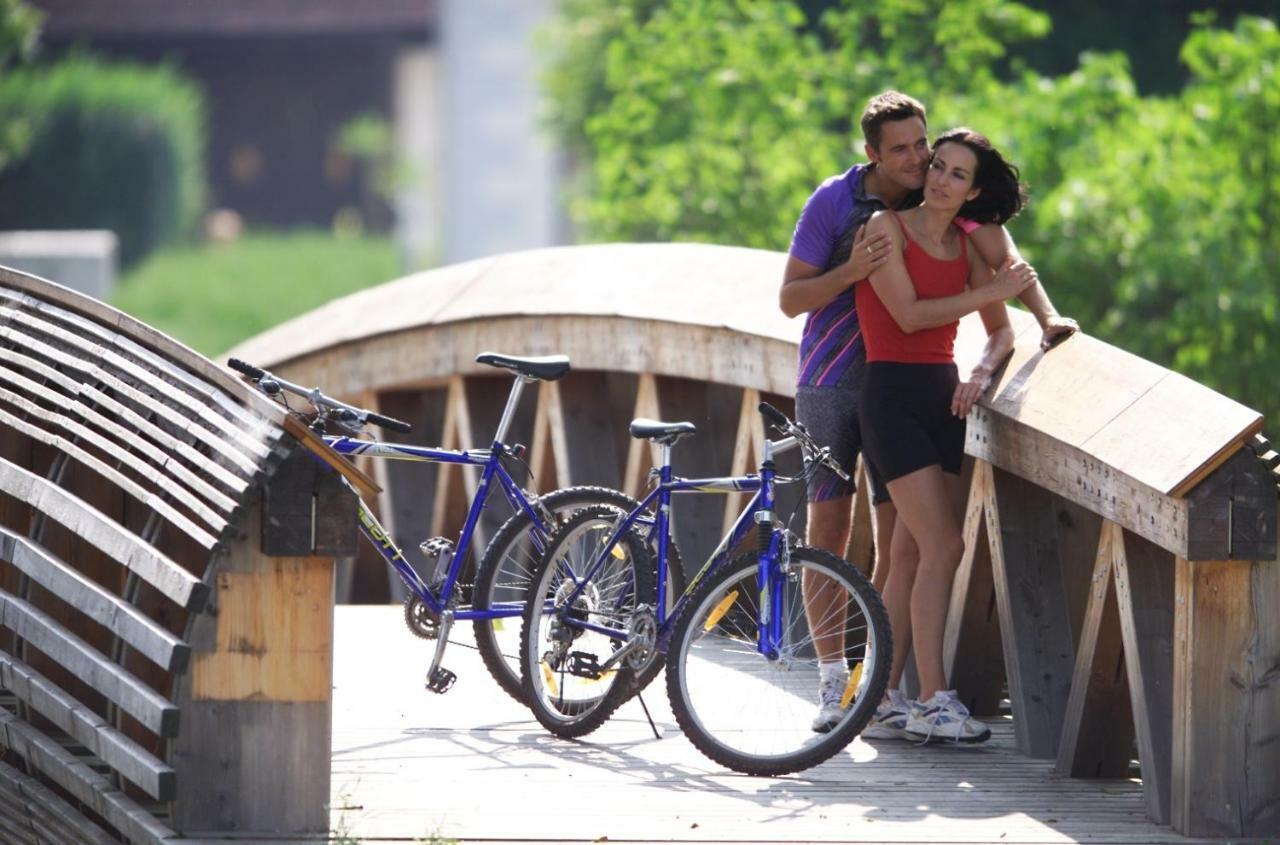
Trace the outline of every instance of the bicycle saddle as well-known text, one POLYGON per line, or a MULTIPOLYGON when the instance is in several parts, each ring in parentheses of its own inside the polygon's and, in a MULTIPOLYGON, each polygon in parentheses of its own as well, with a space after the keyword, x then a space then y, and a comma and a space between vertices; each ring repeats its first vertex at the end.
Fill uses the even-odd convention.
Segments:
POLYGON ((696 426, 690 422, 665 422, 642 418, 637 418, 630 423, 630 432, 633 437, 641 439, 649 439, 661 444, 673 445, 682 437, 696 433, 696 426))
POLYGON ((513 370, 520 374, 528 377, 550 381, 558 380, 570 371, 570 359, 564 355, 559 355, 536 357, 518 357, 489 352, 484 352, 475 357, 477 363, 513 370))

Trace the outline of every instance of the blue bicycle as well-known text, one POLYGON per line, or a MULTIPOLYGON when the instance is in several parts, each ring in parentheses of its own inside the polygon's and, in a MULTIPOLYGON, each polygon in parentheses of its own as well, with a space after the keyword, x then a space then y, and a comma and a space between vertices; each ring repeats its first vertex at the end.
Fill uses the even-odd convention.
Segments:
POLYGON ((518 357, 485 352, 474 359, 479 363, 514 371, 516 376, 490 448, 463 451, 354 438, 368 423, 405 434, 412 430, 410 424, 341 402, 316 389, 299 386, 258 367, 233 358, 227 366, 249 377, 264 393, 287 404, 289 393, 310 404, 303 420, 339 454, 395 460, 459 464, 481 468, 480 482, 456 544, 445 538, 432 538, 420 544, 427 561, 426 573, 418 573, 363 501, 358 503, 358 524, 361 532, 398 575, 409 593, 404 605, 406 624, 415 635, 437 642, 425 685, 431 692, 444 693, 454 684, 457 675, 441 665, 454 622, 472 621, 476 645, 487 668, 500 687, 522 703, 516 618, 521 616, 532 572, 551 532, 569 515, 589 505, 626 512, 638 505, 633 498, 607 488, 583 486, 562 489, 539 497, 521 488, 512 478, 525 447, 506 443, 506 436, 525 385, 540 380, 559 380, 571 370, 567 356, 518 357), (464 567, 473 550, 476 526, 495 488, 500 488, 514 513, 501 526, 475 565, 464 567), (464 588, 472 586, 470 606, 464 602, 464 588), (329 427, 340 428, 350 434, 328 434, 329 427), (466 584, 466 574, 474 572, 474 585, 466 584))
POLYGON ((681 729, 705 756, 734 770, 755 775, 780 775, 813 766, 843 749, 870 719, 886 689, 892 651, 889 622, 878 593, 854 566, 825 551, 803 546, 775 515, 775 485, 804 482, 823 464, 844 475, 828 450, 817 446, 804 428, 764 402, 759 411, 785 437, 764 443, 758 474, 729 478, 683 479, 672 476, 671 448, 696 430, 692 423, 634 420, 629 432, 662 445, 662 458, 655 485, 638 506, 623 514, 612 508, 587 507, 574 514, 550 539, 532 583, 521 632, 521 658, 526 698, 539 722, 556 735, 575 738, 595 729, 654 675, 665 656, 668 698, 681 729), (668 535, 672 494, 738 491, 755 493, 725 537, 668 611, 668 535), (812 720, 822 659, 840 680, 838 717, 818 728, 812 720), (802 451, 805 469, 795 478, 778 475, 773 457, 798 445, 802 451), (757 549, 730 562, 729 555, 755 530, 757 549), (656 561, 643 518, 656 506, 656 561))

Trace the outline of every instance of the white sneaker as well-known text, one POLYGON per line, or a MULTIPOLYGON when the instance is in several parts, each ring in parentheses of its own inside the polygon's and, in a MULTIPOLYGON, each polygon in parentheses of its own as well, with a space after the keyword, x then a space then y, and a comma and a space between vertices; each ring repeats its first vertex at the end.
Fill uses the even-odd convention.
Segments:
POLYGON ((849 674, 845 672, 838 672, 833 675, 822 680, 819 687, 819 710, 818 714, 811 723, 811 729, 817 733, 826 733, 832 730, 841 720, 846 713, 841 706, 841 700, 849 679, 849 674))
POLYGON ((898 689, 890 689, 882 700, 871 720, 861 734, 864 739, 908 739, 906 728, 913 702, 898 689))
POLYGON ((955 692, 939 690, 928 701, 912 703, 905 730, 908 737, 922 742, 939 741, 950 741, 964 743, 978 743, 986 741, 991 735, 990 729, 983 723, 971 717, 967 708, 958 698, 955 692))

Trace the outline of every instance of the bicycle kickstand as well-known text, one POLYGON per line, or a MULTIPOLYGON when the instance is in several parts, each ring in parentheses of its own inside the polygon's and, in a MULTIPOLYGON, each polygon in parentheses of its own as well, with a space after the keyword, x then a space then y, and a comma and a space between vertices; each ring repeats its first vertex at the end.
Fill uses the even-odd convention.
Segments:
POLYGON ((454 618, 454 610, 444 610, 440 616, 440 625, 437 637, 433 658, 427 673, 426 687, 429 691, 439 694, 443 694, 449 690, 457 679, 456 674, 442 667, 441 663, 454 618))

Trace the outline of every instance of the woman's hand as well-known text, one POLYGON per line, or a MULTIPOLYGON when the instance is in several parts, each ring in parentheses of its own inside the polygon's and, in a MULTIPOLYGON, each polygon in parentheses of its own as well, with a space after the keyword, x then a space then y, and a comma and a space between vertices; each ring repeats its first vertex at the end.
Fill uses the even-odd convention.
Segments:
POLYGON ((951 411, 955 416, 962 418, 966 417, 973 406, 982 396, 991 384, 991 375, 974 372, 968 381, 960 382, 955 389, 951 404, 951 411))
POLYGON ((994 291, 999 293, 1001 301, 1016 297, 1027 289, 1034 286, 1038 281, 1038 277, 1034 268, 1027 262, 1009 257, 995 275, 990 284, 994 291))
POLYGON ((1056 314, 1046 320, 1042 328, 1041 349, 1047 351, 1079 330, 1079 326, 1076 320, 1056 314))
POLYGON ((892 247, 892 240, 882 231, 867 237, 865 224, 856 231, 849 259, 846 263, 854 282, 861 281, 869 277, 873 271, 877 269, 887 261, 892 247))

